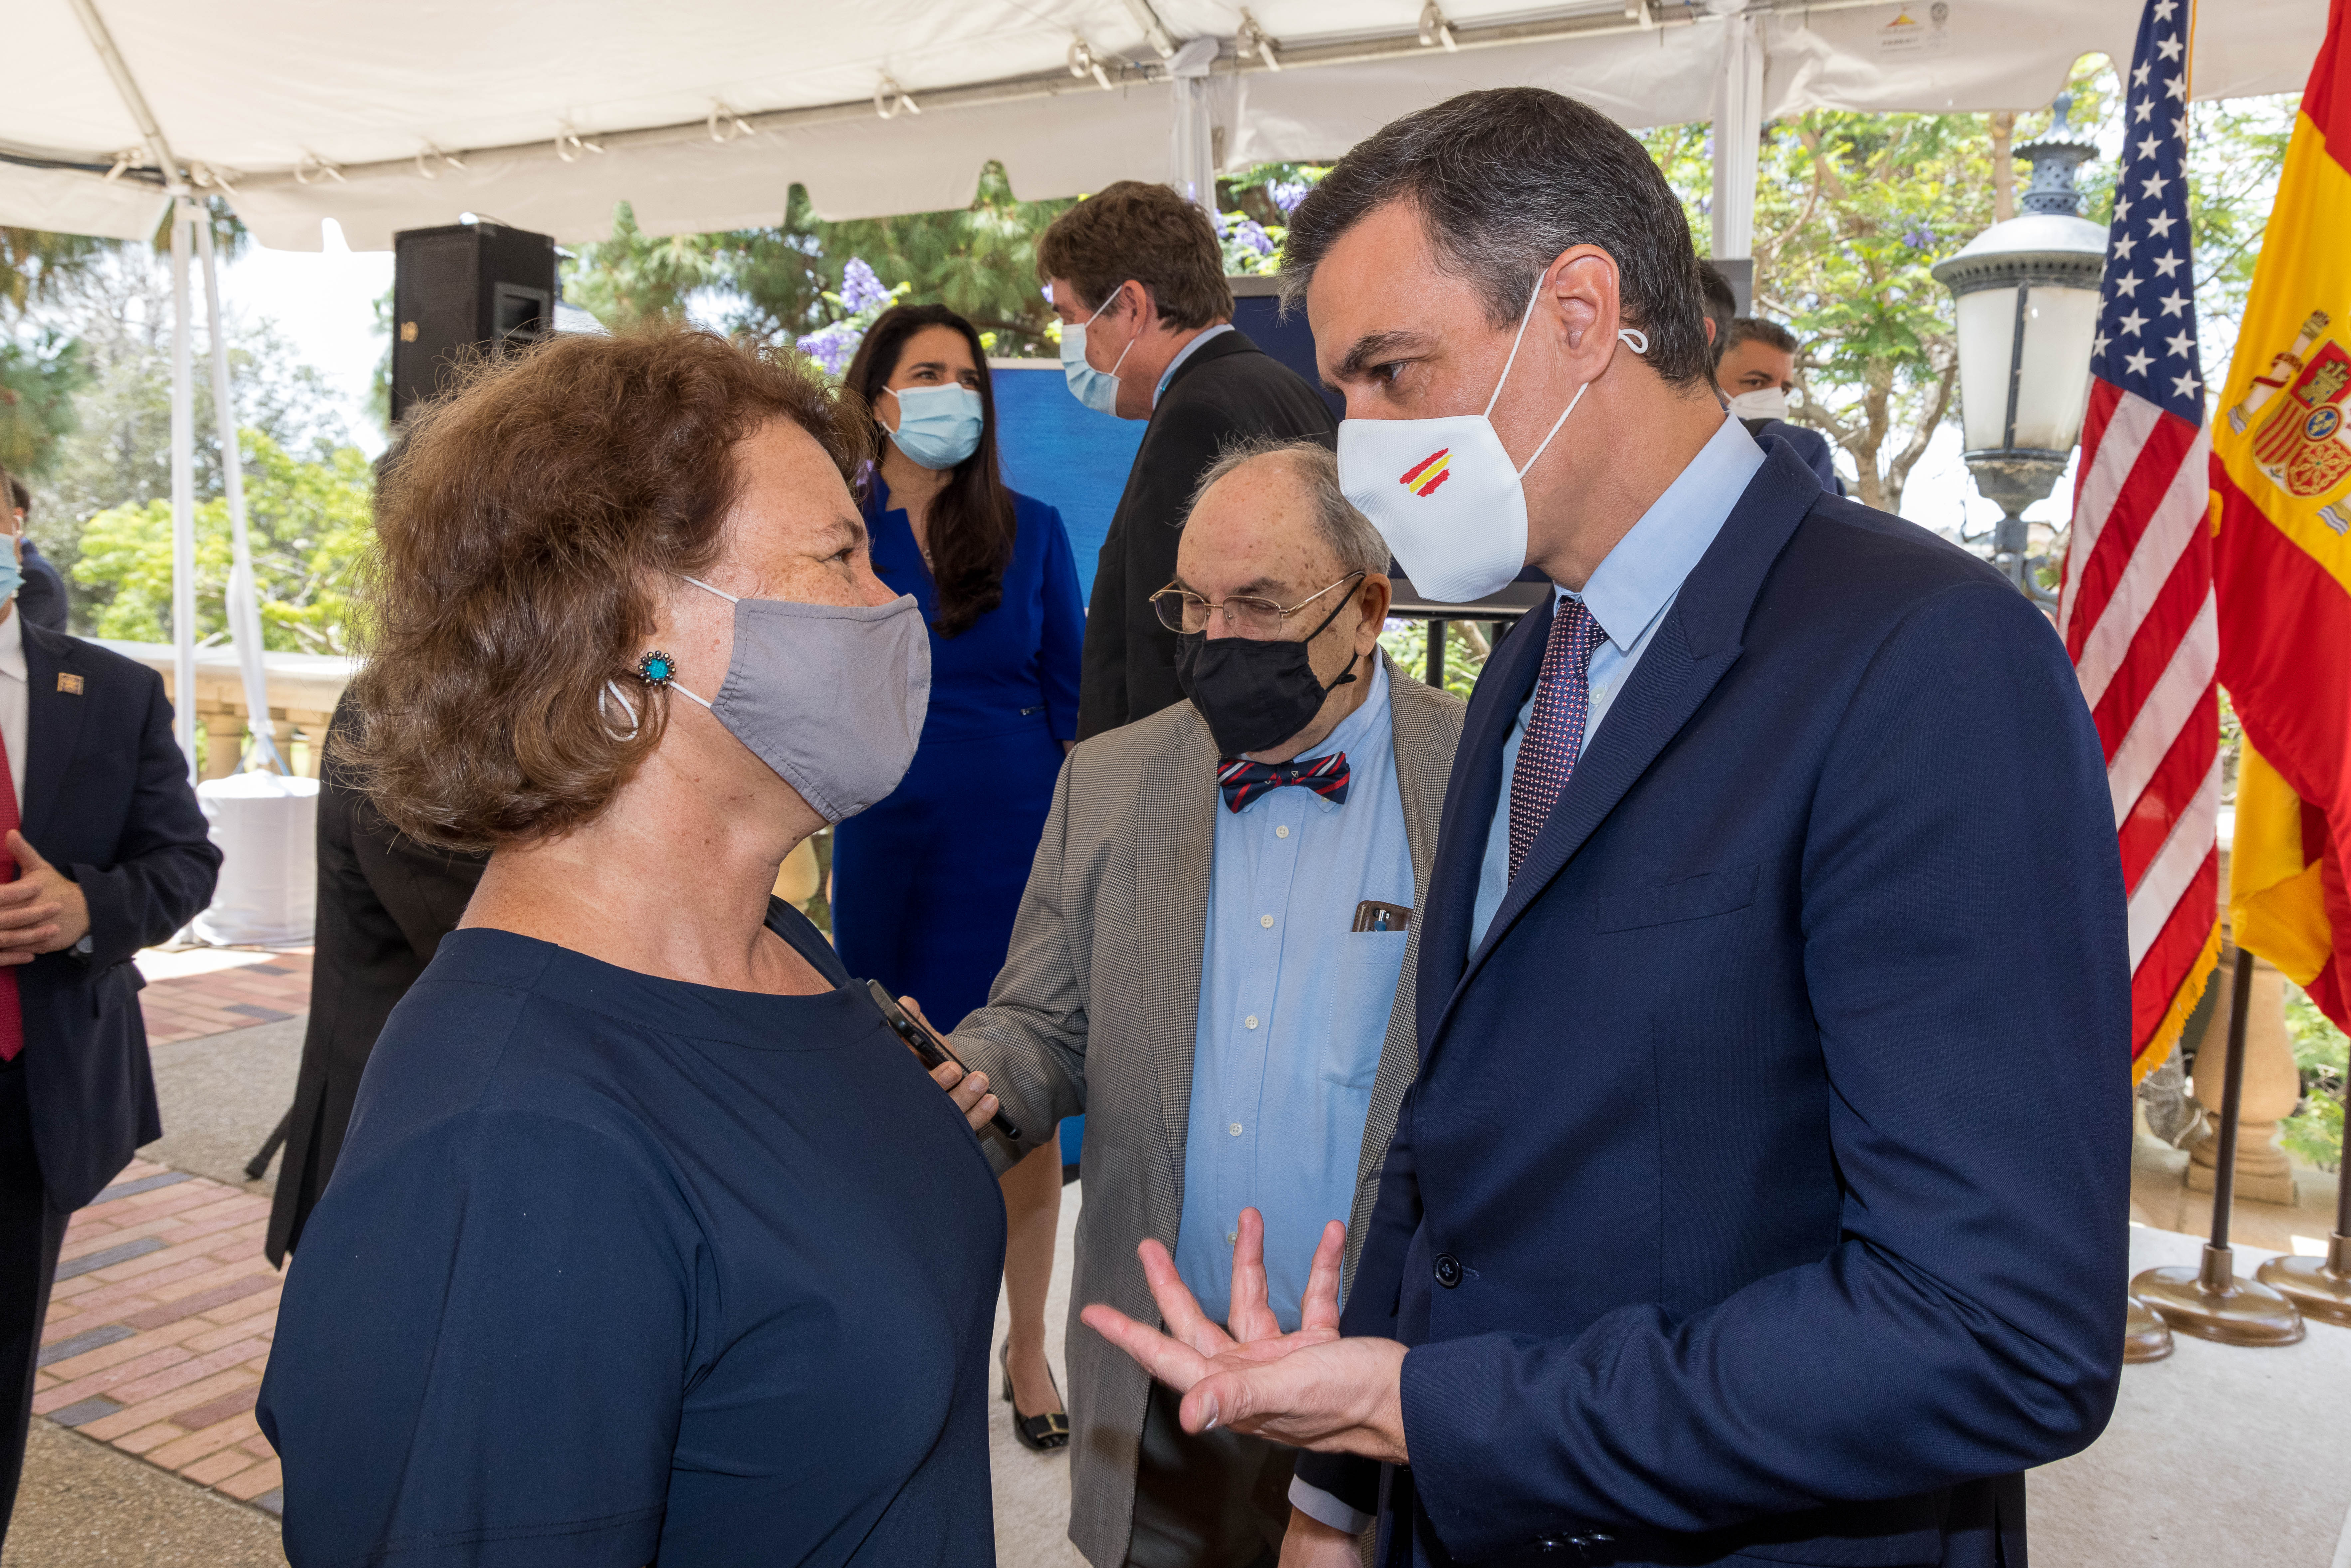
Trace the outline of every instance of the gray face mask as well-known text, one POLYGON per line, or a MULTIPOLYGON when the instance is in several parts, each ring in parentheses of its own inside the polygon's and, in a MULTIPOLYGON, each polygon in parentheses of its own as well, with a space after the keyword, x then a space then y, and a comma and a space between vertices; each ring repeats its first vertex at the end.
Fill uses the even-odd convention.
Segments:
MULTIPOLYGON (((731 665, 715 698, 708 700, 675 684, 672 666, 657 680, 703 706, 831 823, 866 810, 895 790, 914 758, 926 713, 931 674, 928 629, 911 594, 880 606, 844 606, 738 598, 689 577, 684 580, 736 605, 731 665)), ((639 673, 656 678, 642 663, 639 673)))

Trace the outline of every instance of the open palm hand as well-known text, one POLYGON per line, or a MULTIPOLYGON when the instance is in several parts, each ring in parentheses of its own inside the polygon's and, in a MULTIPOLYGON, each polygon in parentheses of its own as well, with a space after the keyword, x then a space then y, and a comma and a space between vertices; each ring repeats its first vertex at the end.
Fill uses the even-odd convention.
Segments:
POLYGON ((1314 1254, 1296 1332, 1282 1333, 1268 1301, 1261 1215, 1252 1207, 1240 1215, 1233 1254, 1231 1294, 1227 1325, 1213 1323, 1182 1281, 1165 1246, 1152 1239, 1137 1249, 1166 1331, 1163 1333, 1101 1303, 1085 1307, 1081 1318, 1157 1378, 1183 1394, 1178 1420, 1186 1431, 1199 1432, 1220 1425, 1297 1446, 1405 1462, 1398 1387, 1405 1346, 1389 1340, 1340 1337, 1338 1293, 1345 1227, 1335 1219, 1327 1225, 1314 1254))

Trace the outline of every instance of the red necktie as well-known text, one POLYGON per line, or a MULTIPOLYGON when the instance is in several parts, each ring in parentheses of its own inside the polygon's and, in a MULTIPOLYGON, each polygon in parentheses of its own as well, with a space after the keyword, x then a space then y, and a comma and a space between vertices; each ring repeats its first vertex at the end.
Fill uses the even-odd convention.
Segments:
MULTIPOLYGON (((24 1031, 16 967, 0 967, 0 1062, 14 1061, 24 1047, 24 1031)), ((9 759, 5 737, 0 737, 0 881, 15 881, 20 872, 16 862, 5 849, 5 833, 20 827, 18 805, 10 773, 9 759)))

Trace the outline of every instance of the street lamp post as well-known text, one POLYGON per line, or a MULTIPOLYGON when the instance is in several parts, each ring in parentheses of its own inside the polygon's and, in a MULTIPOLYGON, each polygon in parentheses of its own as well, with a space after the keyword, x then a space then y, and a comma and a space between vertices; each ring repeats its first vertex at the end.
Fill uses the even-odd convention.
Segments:
POLYGON ((2097 149, 2067 127, 2071 94, 2056 99, 2054 121, 2047 134, 2013 151, 2033 162, 2022 215, 1992 225, 1931 271, 1955 296, 1965 460, 1981 494, 2003 508, 1993 536, 1993 563, 2031 598, 2054 602, 2035 582, 2022 510, 2049 495, 2078 439, 2088 396, 2088 371, 2107 235, 2104 228, 2081 217, 2074 172, 2097 149))

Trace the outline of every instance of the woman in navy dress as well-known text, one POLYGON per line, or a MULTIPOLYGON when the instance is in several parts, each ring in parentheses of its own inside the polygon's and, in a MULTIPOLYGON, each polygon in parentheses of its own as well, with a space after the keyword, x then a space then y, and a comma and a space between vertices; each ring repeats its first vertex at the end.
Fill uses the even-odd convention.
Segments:
POLYGON ((349 1135, 288 1280, 256 1418, 284 1460, 285 1548, 294 1568, 389 1562, 418 1568, 908 1568, 993 1564, 987 1396, 1003 1210, 974 1130, 995 1099, 941 1093, 812 926, 768 890, 796 843, 889 793, 911 758, 927 693, 928 637, 915 607, 875 579, 846 484, 856 437, 817 378, 697 332, 556 338, 417 416, 382 480, 370 655, 353 690, 366 720, 340 759, 392 828, 439 848, 491 852, 465 917, 392 1015, 364 1073, 349 1135))
MULTIPOLYGON (((1071 544, 1057 510, 1004 486, 998 462, 992 384, 977 330, 943 306, 900 306, 872 323, 844 378, 868 411, 868 468, 860 493, 876 572, 893 590, 915 597, 931 626, 932 699, 914 762, 893 796, 836 831, 832 902, 836 946, 849 969, 915 998, 942 1033, 983 1004, 1002 962, 1065 751, 1074 743, 1083 614, 1071 544)), ((1049 1144, 1003 1177, 1008 1223, 1007 1277, 1012 1330, 1003 1358, 1018 1437, 1032 1449, 1065 1447, 1069 1426, 1044 1354, 1044 1299, 1058 1219, 1061 1176, 1059 1155, 1049 1144)))

